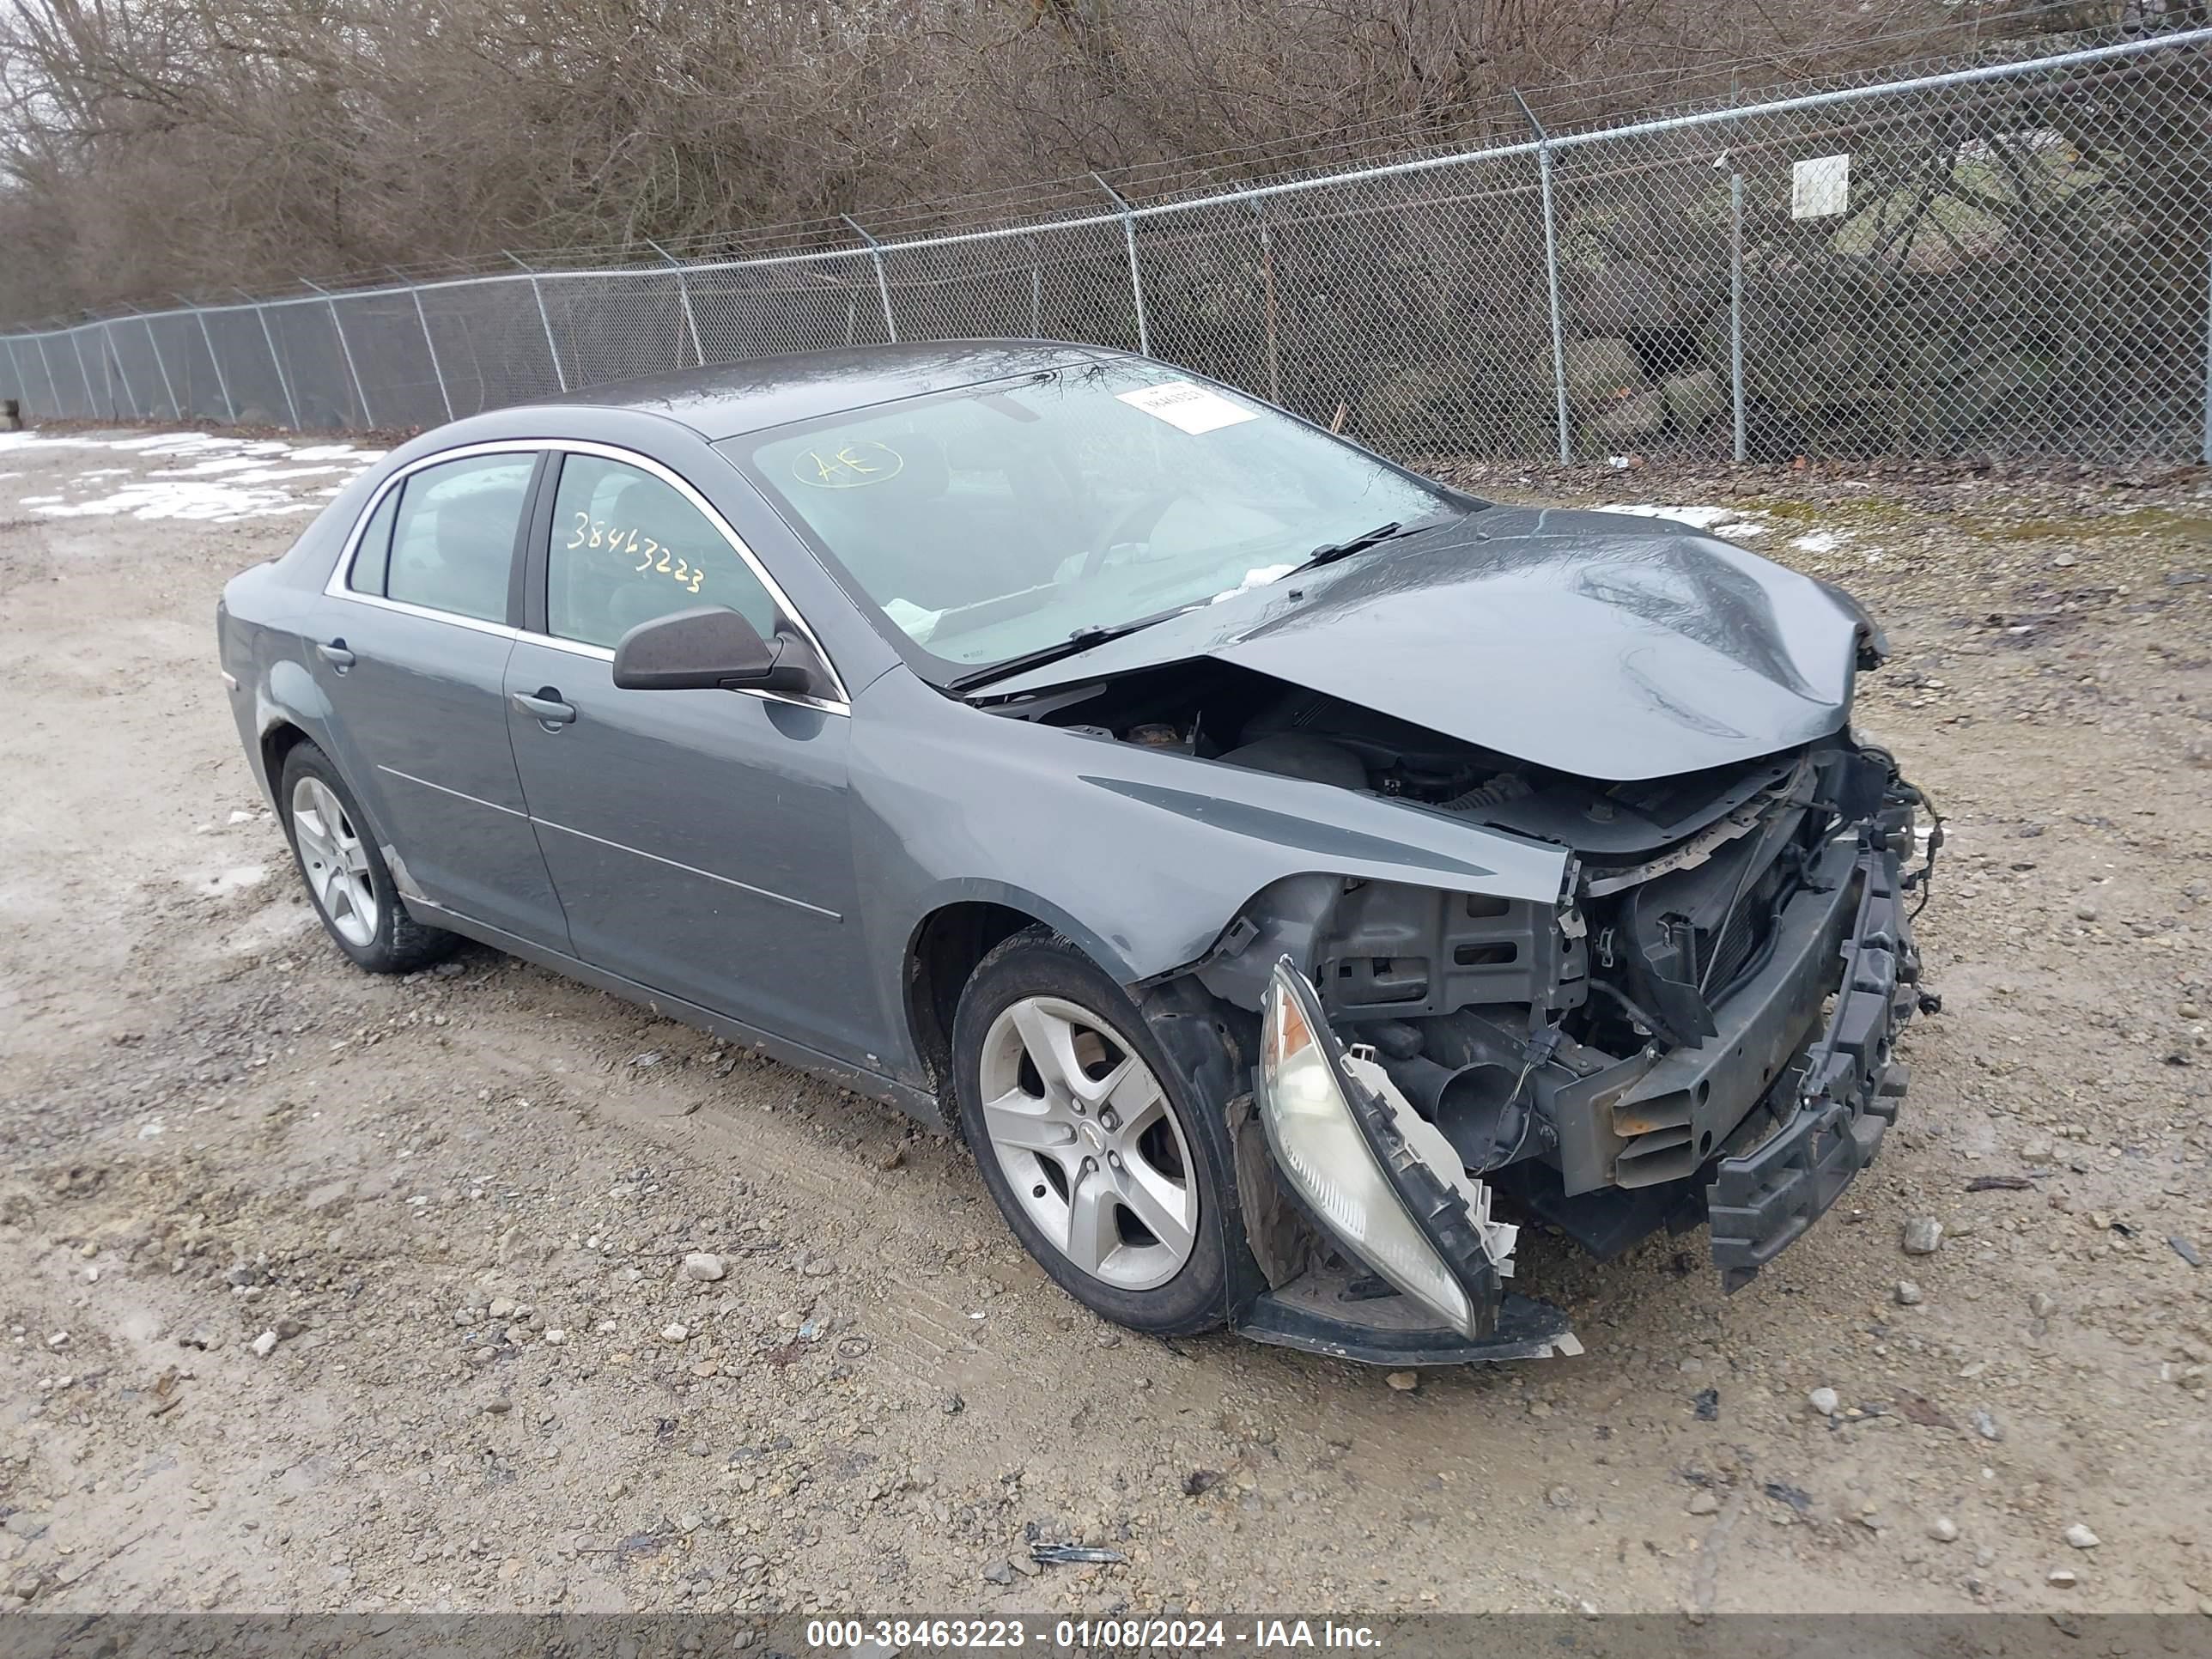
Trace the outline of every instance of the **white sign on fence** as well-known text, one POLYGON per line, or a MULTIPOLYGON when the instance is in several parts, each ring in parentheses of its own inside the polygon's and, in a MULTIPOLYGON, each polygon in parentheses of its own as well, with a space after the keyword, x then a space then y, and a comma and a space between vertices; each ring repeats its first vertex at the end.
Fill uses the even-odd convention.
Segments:
POLYGON ((1800 220, 1841 215, 1848 211, 1850 188, 1850 157, 1849 154, 1798 160, 1793 166, 1791 211, 1793 219, 1800 220))

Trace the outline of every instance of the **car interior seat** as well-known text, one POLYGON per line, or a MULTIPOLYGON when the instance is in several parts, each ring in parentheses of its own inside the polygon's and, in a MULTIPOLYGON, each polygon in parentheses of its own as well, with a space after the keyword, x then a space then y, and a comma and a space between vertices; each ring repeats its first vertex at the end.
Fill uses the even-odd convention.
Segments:
MULTIPOLYGON (((635 526, 633 507, 641 496, 643 480, 623 479, 610 491, 597 493, 588 505, 590 514, 586 545, 567 551, 562 562, 561 605, 551 611, 550 619, 556 633, 611 647, 628 623, 618 623, 617 605, 625 595, 643 590, 644 576, 634 571, 637 558, 611 550, 605 544, 595 549, 589 545, 588 527, 610 534, 620 531, 626 547, 629 531, 635 526)), ((566 540, 556 520, 556 547, 566 540)))
POLYGON ((432 544, 430 559, 414 561, 420 603, 477 617, 503 619, 507 613, 511 550, 515 533, 515 501, 507 489, 481 487, 447 493, 430 507, 432 544))

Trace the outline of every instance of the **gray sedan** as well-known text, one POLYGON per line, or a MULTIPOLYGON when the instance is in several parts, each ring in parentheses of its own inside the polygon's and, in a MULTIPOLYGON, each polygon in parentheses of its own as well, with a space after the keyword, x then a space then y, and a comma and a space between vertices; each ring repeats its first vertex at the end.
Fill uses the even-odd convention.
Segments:
POLYGON ((239 731, 337 949, 371 972, 415 970, 472 938, 761 1048, 961 1135, 1011 1228, 1067 1291, 1106 1316, 1155 1334, 1218 1328, 1377 1363, 1495 1358, 1574 1350, 1564 1314, 1510 1289, 1518 1218, 1547 1220, 1598 1254, 1700 1220, 1731 1289, 1802 1233, 1875 1153, 1904 1090, 1893 1043, 1923 996, 1905 908, 1918 793, 1847 725, 1855 673, 1881 660, 1881 634, 1848 597, 1705 534, 1646 519, 1494 506, 1429 481, 1243 393, 1153 362, 1085 347, 982 341, 753 361, 475 416, 411 441, 347 487, 284 556, 229 583, 217 623, 239 731))

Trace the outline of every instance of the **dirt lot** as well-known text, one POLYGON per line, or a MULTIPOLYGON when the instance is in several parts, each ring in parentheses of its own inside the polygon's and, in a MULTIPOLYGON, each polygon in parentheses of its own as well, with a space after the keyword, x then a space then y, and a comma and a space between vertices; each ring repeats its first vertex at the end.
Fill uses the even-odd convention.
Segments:
POLYGON ((62 1609, 2212 1609, 2212 1456, 2207 1408, 2212 965, 2212 495, 2202 483, 1900 477, 1867 483, 1760 470, 1716 481, 1625 473, 1555 491, 1692 509, 1767 553, 1849 582, 1889 623, 1898 653, 1862 713, 1951 815, 1952 848, 1921 933, 1946 1011, 1911 1030, 1912 1097, 1881 1161, 1814 1234, 1738 1297, 1723 1299, 1693 1236, 1601 1267, 1532 1237, 1521 1283, 1571 1307, 1586 1354, 1535 1365, 1427 1373, 1404 1392, 1377 1372, 1216 1337, 1166 1345, 1117 1333, 1071 1303, 1018 1252, 963 1153, 880 1109, 489 952, 398 982, 355 974, 324 943, 239 750, 211 659, 210 607, 228 574, 277 551, 360 454, 200 441, 167 450, 117 433, 0 444, 0 1595, 62 1609), (1126 1565, 1036 1566, 1033 1540, 1109 1545, 1126 1565), (1912 1217, 1944 1224, 1936 1254, 1901 1253, 1912 1217), (682 1275, 690 1252, 720 1258, 719 1282, 682 1275))

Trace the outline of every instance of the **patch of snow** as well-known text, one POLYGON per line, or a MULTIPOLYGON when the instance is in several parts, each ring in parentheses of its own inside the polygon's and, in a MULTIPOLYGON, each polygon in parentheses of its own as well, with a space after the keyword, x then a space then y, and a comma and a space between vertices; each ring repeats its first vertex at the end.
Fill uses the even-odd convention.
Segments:
POLYGON ((149 476, 161 477, 191 477, 225 473, 246 472, 264 468, 267 464, 265 458, 250 455, 225 455, 201 460, 180 468, 157 469, 149 476))
POLYGON ((382 459, 388 452, 383 449, 361 449, 344 443, 302 446, 291 451, 292 459, 310 461, 331 460, 354 460, 364 465, 382 459))
POLYGON ((174 519, 223 521, 319 510, 315 501, 294 500, 287 492, 273 488, 244 488, 205 482, 139 482, 124 486, 109 495, 73 503, 61 503, 56 497, 23 503, 50 517, 117 516, 125 514, 144 520, 174 519))
POLYGON ((254 517, 312 512, 343 488, 344 480, 386 453, 337 442, 296 446, 281 441, 173 431, 112 438, 51 436, 36 433, 0 434, 0 452, 39 447, 101 450, 136 458, 178 463, 142 473, 131 467, 94 466, 73 474, 68 483, 94 486, 82 500, 49 495, 22 498, 21 505, 50 517, 131 516, 143 520, 181 519, 224 522, 254 517), (292 488, 298 481, 325 478, 339 474, 339 484, 292 488))
POLYGON ((1747 539, 1767 533, 1769 526, 1743 516, 1734 507, 1710 505, 1632 504, 1605 507, 1605 512, 1663 520, 1682 524, 1704 532, 1736 539, 1747 539))
POLYGON ((140 435, 121 440, 90 441, 117 450, 150 454, 222 454, 274 455, 287 453, 292 447, 282 440, 252 440, 198 433, 177 433, 140 435))
POLYGON ((1601 510, 1611 513, 1660 519, 1684 524, 1700 530, 1711 530, 1720 524, 1739 516, 1734 509, 1720 506, 1691 505, 1632 504, 1610 506, 1601 510))
POLYGON ((1816 531, 1793 538, 1790 544, 1794 550, 1812 554, 1823 554, 1833 551, 1849 538, 1840 533, 1825 531, 1816 531))

